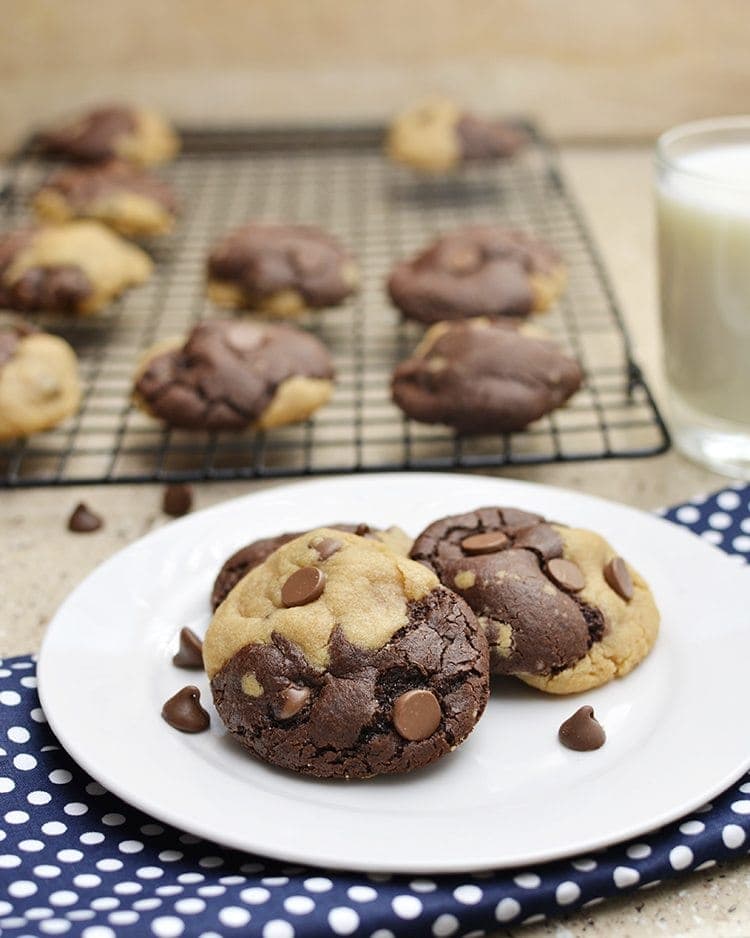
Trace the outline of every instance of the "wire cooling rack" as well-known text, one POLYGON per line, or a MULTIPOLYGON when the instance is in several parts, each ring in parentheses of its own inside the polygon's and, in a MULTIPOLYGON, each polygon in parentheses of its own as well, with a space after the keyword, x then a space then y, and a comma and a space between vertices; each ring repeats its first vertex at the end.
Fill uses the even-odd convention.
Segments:
MULTIPOLYGON (((530 127, 531 144, 514 160, 467 168, 449 179, 422 179, 382 158, 382 127, 269 130, 185 131, 183 155, 162 173, 177 191, 183 210, 176 231, 151 249, 157 266, 152 280, 116 301, 102 316, 79 320, 39 317, 40 325, 67 338, 79 355, 86 394, 78 415, 60 427, 12 444, 0 444, 0 486, 244 478, 377 470, 472 468, 657 454, 670 445, 664 423, 630 350, 630 344, 598 254, 560 174, 551 147, 530 127), (198 319, 219 314, 204 295, 204 263, 212 243, 227 229, 253 218, 308 222, 328 228, 357 254, 362 274, 362 292, 339 308, 313 314, 305 324, 331 348, 338 372, 334 399, 308 422, 263 433, 221 434, 169 431, 130 404, 131 377, 142 351, 162 337, 184 334, 198 319), (567 264, 570 279, 565 296, 539 322, 584 365, 586 384, 566 406, 519 433, 461 437, 445 427, 419 424, 406 418, 390 401, 390 372, 417 344, 422 331, 391 308, 383 286, 393 262, 418 250, 439 232, 472 222, 493 222, 531 230, 557 247, 567 264)), ((28 222, 28 201, 52 165, 37 157, 33 139, 11 162, 7 183, 0 195, 0 217, 3 230, 28 222)))

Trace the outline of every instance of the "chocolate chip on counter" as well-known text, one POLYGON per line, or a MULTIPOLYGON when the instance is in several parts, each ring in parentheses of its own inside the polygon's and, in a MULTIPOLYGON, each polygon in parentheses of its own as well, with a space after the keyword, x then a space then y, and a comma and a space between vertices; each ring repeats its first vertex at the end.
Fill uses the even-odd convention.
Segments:
POLYGON ((568 592, 577 592, 583 589, 585 585, 585 579, 579 567, 573 562, 560 558, 553 558, 547 563, 546 568, 547 572, 555 584, 560 588, 568 592))
POLYGON ((172 484, 167 486, 163 494, 162 507, 163 512, 168 515, 174 517, 179 517, 184 515, 191 510, 193 502, 193 492, 191 486, 184 484, 172 484))
POLYGON ((475 534, 467 537, 461 543, 462 550, 470 555, 478 555, 492 553, 502 550, 509 545, 510 542, 508 537, 505 533, 498 531, 475 534))
POLYGON ((406 740, 415 741, 426 739, 433 734, 440 724, 442 717, 441 707, 436 697, 431 691, 423 689, 413 689, 402 694, 396 698, 393 705, 392 716, 393 723, 398 733, 406 740))
POLYGON ((324 538, 313 545, 313 549, 317 552, 320 560, 324 561, 328 559, 341 549, 342 545, 341 541, 331 538, 324 538))
POLYGON ((307 703, 310 697, 310 691, 308 687, 300 687, 295 685, 291 685, 284 689, 279 696, 280 701, 280 705, 275 708, 275 714, 279 720, 286 720, 290 719, 300 712, 307 703))
POLYGON ((514 548, 521 548, 530 549, 540 554, 545 561, 561 557, 563 550, 563 540, 557 531, 549 525, 544 523, 540 523, 521 530, 513 543, 514 548))
POLYGON ((79 503, 70 516, 68 522, 68 529, 73 532, 80 533, 87 533, 95 531, 99 529, 103 526, 103 519, 92 511, 89 508, 85 503, 79 503))
POLYGON ((609 561, 605 566, 603 570, 604 577, 609 586, 625 601, 630 601, 634 594, 634 589, 632 579, 624 560, 620 557, 616 556, 609 561))
POLYGON ((188 685, 179 691, 165 702, 161 712, 162 717, 169 725, 182 732, 191 733, 201 732, 209 728, 210 720, 209 713, 200 705, 200 691, 195 685, 188 685))
POLYGON ((179 648, 172 660, 175 666, 188 669, 203 669, 202 646, 202 641, 191 629, 184 627, 180 630, 179 641, 179 648))
POLYGON ((309 566, 298 570, 287 579, 282 587, 281 598, 283 605, 288 608, 305 605, 319 598, 323 592, 326 580, 325 572, 315 567, 309 566))
POLYGON ((562 723, 559 729, 558 736, 561 743, 568 748, 577 751, 590 751, 600 748, 606 740, 606 734, 602 726, 595 718, 592 706, 585 705, 579 708, 572 716, 562 723))

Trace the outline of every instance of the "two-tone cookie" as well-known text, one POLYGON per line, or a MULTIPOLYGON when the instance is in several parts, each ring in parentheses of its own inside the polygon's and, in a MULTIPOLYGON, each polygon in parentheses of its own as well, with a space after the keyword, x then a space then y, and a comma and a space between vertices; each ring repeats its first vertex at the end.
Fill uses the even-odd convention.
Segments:
POLYGON ((93 221, 76 221, 65 224, 18 230, 0 236, 0 306, 26 312, 41 311, 88 316, 98 312, 129 287, 142 283, 150 276, 153 265, 148 255, 139 248, 116 235, 105 226, 93 221))
POLYGON ((388 156, 393 160, 424 172, 437 174, 451 171, 467 163, 507 158, 514 155, 527 141, 527 135, 522 129, 504 120, 483 118, 465 110, 449 99, 438 98, 423 102, 398 115, 389 129, 386 147, 388 156))
POLYGON ((440 321, 482 316, 525 317, 532 313, 546 310, 561 295, 566 279, 566 269, 558 252, 543 241, 524 232, 498 226, 477 225, 460 228, 444 234, 415 256, 400 262, 394 267, 388 280, 388 292, 393 303, 406 317, 428 324, 440 321))
POLYGON ((245 225, 232 231, 222 238, 211 252, 208 261, 208 295, 219 306, 246 309, 283 317, 297 317, 309 310, 337 306, 353 293, 358 284, 358 271, 353 258, 334 237, 317 227, 305 225, 258 223, 245 225))
POLYGON ((361 778, 422 768, 453 750, 469 735, 484 710, 489 694, 487 638, 461 597, 441 586, 433 573, 374 540, 323 527, 281 546, 243 578, 219 607, 210 625, 201 651, 217 710, 232 737, 259 759, 301 774, 323 777, 361 778))
POLYGON ((81 392, 76 355, 70 345, 61 338, 41 331, 18 317, 0 314, 0 441, 24 437, 57 425, 77 411, 80 402, 81 392))
POLYGON ((411 357, 398 365, 392 374, 393 401, 410 417, 421 422, 446 424, 465 434, 508 432, 517 431, 564 404, 582 383, 582 371, 579 364, 538 328, 505 320, 475 319, 438 323, 429 329, 411 357))
POLYGON ((59 223, 77 219, 92 219, 103 223, 124 236, 138 238, 165 234, 172 230, 177 212, 176 198, 168 184, 152 173, 122 160, 112 160, 99 165, 84 167, 67 167, 52 174, 39 189, 33 199, 33 208, 40 220, 59 223))
POLYGON ((334 372, 331 355, 318 338, 291 325, 234 319, 230 320, 206 320, 194 327, 185 339, 165 340, 146 352, 136 374, 133 400, 142 410, 170 426, 189 430, 240 431, 249 428, 265 429, 305 420, 328 401, 332 393, 334 372))
POLYGON ((512 675, 544 691, 558 695, 592 689, 630 672, 649 652, 658 634, 659 614, 650 589, 640 575, 596 532, 549 523, 538 515, 512 508, 491 507, 434 521, 416 539, 410 555, 433 571, 445 586, 458 592, 471 606, 486 631, 490 646, 492 668, 495 673, 512 675))
POLYGON ((153 110, 121 104, 114 104, 97 107, 42 133, 39 139, 40 148, 47 154, 71 160, 94 163, 117 157, 139 165, 153 165, 172 160, 179 150, 179 138, 173 129, 163 117, 153 110))

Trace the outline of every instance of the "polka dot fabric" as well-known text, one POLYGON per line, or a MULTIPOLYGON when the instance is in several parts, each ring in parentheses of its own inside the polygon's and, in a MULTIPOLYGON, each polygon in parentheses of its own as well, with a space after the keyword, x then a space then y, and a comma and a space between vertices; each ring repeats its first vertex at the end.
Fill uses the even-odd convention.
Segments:
MULTIPOLYGON (((485 934, 507 924, 535 921, 633 889, 645 889, 668 877, 714 865, 719 860, 750 851, 750 774, 741 779, 711 805, 639 840, 586 856, 529 869, 472 875, 425 877, 349 874, 300 867, 228 850, 157 822, 111 795, 62 752, 47 725, 37 697, 34 659, 25 656, 0 663, 0 935, 40 938, 57 935, 109 938, 135 936, 220 938, 235 934, 264 938, 433 936, 437 938, 485 934)), ((666 517, 690 528, 746 563, 750 555, 750 487, 738 487, 662 512, 666 517)))

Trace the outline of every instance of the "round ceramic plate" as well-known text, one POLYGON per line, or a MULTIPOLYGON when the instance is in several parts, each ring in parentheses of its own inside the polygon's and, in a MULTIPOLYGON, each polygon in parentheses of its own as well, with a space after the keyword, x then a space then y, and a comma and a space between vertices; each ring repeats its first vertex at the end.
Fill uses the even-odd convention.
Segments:
POLYGON ((72 593, 50 624, 39 661, 39 690, 48 719, 65 748, 90 774, 127 801, 162 820, 225 845, 296 862, 369 871, 454 872, 532 864, 592 850, 635 836, 695 809, 742 774, 750 764, 750 745, 735 721, 746 708, 750 631, 747 620, 750 574, 701 539, 665 521, 616 504, 572 492, 508 480, 463 475, 397 474, 339 478, 288 485, 234 500, 166 525, 105 562, 72 593), (170 664, 180 628, 187 625, 202 635, 210 619, 209 594, 216 572, 230 552, 257 537, 339 521, 398 524, 413 536, 439 516, 493 504, 519 506, 564 523, 597 529, 647 578, 662 612, 662 630, 651 656, 628 677, 574 698, 549 697, 512 680, 496 681, 487 711, 467 743, 432 767, 409 775, 355 782, 315 781, 275 770, 249 757, 227 737, 213 709, 207 680, 170 664), (164 700, 195 679, 212 714, 211 732, 192 736, 172 730, 159 715, 164 700), (563 748, 556 739, 559 724, 583 703, 592 703, 609 736, 604 748, 579 754, 563 748))

